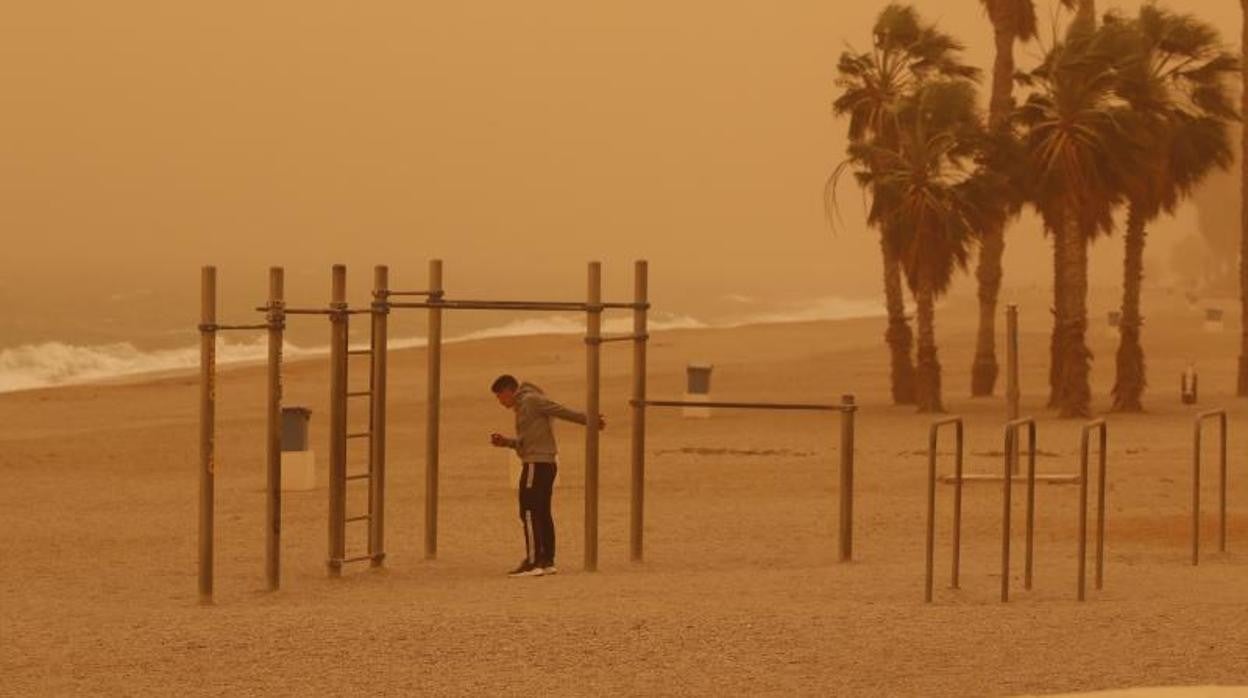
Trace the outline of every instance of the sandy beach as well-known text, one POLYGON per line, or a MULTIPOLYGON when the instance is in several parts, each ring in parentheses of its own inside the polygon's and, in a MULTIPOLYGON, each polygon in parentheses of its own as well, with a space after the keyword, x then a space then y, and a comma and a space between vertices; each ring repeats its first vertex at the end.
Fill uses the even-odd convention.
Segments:
MULTIPOLYGON (((950 487, 940 489, 936 602, 925 606, 922 596, 927 417, 889 404, 882 319, 660 332, 651 341, 650 394, 679 398, 687 361, 713 361, 716 398, 831 402, 850 392, 858 398, 855 562, 835 562, 837 416, 725 411, 706 421, 653 410, 650 422, 645 563, 627 562, 629 349, 605 348, 600 572, 582 573, 582 443, 578 426, 560 426, 562 457, 555 496, 560 575, 516 580, 502 575, 524 551, 505 453, 488 447, 489 432, 511 430, 511 417, 486 390, 494 375, 510 370, 574 407, 583 403, 583 342, 573 335, 510 338, 449 345, 445 351, 441 534, 438 560, 422 560, 424 353, 415 349, 392 353, 386 569, 351 569, 339 581, 325 578, 327 370, 323 359, 288 363, 285 403, 310 406, 320 488, 284 495, 283 589, 263 590, 263 367, 224 371, 219 381, 216 605, 200 607, 195 592, 197 379, 192 375, 0 395, 0 666, 3 695, 320 695, 781 694, 857 696, 1004 696, 1149 686, 1248 685, 1248 403, 1232 398, 1234 331, 1204 333, 1198 313, 1157 300, 1149 324, 1173 331, 1145 338, 1152 386, 1146 415, 1111 416, 1106 589, 1075 602, 1076 487, 1049 485, 1037 491, 1036 589, 1021 590, 1022 488, 1016 489, 1014 600, 999 604, 1000 486, 967 486, 961 590, 948 590, 950 487), (1178 404, 1176 379, 1189 359, 1201 366, 1202 409, 1224 406, 1232 411, 1230 553, 1216 552, 1214 466, 1206 476, 1203 563, 1188 565, 1192 407, 1178 404)), ((967 303, 938 316, 948 411, 967 417, 968 472, 998 472, 1004 401, 966 399, 974 314, 967 303)), ((1040 417, 1041 473, 1075 472, 1081 421, 1057 420, 1043 408, 1049 318, 1038 299, 1023 316, 1024 411, 1040 417)), ((1115 342, 1099 325, 1091 332, 1097 409, 1107 409, 1115 342)))

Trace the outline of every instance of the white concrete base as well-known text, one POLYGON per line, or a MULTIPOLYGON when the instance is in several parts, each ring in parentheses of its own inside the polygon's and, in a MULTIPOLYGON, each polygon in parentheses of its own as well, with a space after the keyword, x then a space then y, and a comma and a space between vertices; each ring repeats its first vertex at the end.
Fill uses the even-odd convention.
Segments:
POLYGON ((286 451, 281 453, 281 490, 286 491, 304 491, 316 489, 315 458, 315 451, 286 451))
MULTIPOLYGON (((701 419, 709 419, 712 415, 712 408, 700 407, 682 407, 682 416, 686 418, 701 419)), ((697 394, 685 393, 683 397, 683 401, 693 401, 706 402, 711 401, 710 395, 704 394, 697 394)))

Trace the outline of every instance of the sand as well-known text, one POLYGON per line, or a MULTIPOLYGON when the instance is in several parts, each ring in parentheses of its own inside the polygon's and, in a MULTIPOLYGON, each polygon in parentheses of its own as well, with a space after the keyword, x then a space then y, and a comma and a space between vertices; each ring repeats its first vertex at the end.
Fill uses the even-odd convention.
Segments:
MULTIPOLYGON (((197 383, 193 376, 0 395, 0 672, 0 694, 37 694, 782 694, 866 696, 1007 696, 1152 686, 1243 686, 1248 679, 1248 401, 1232 399, 1234 333, 1203 334, 1197 312, 1155 300, 1146 339, 1154 386, 1147 415, 1111 416, 1107 585, 1082 604, 1075 602, 1075 487, 1047 486, 1038 491, 1036 587, 999 604, 999 486, 979 485, 966 491, 962 589, 947 588, 949 487, 941 488, 937 602, 922 603, 926 417, 888 404, 881 319, 656 333, 651 349, 651 396, 679 397, 687 360, 713 361, 715 395, 726 398, 822 402, 851 391, 859 398, 855 556, 852 565, 835 562, 837 430, 835 415, 723 413, 702 422, 655 410, 650 421, 646 563, 627 563, 628 349, 604 348, 604 409, 611 424, 603 439, 600 572, 583 573, 581 432, 570 424, 559 429, 564 451, 555 498, 561 574, 517 581, 501 575, 523 552, 506 456, 486 445, 489 432, 509 429, 510 417, 485 390, 495 373, 513 371, 574 406, 583 403, 583 343, 558 335, 449 345, 445 359, 441 540, 437 561, 423 561, 423 351, 393 355, 386 570, 350 569, 342 580, 326 579, 326 366, 319 360, 289 364, 286 403, 311 406, 321 487, 284 496, 283 590, 263 590, 263 368, 224 371, 220 379, 216 605, 202 608, 196 598, 197 383), (1178 372, 1193 357, 1201 362, 1202 407, 1232 408, 1231 552, 1216 553, 1213 516, 1206 517, 1204 564, 1187 564, 1192 411, 1175 399, 1178 372)), ((1002 401, 964 398, 973 342, 972 307, 950 303, 938 316, 948 409, 968 418, 968 471, 995 471, 1000 465, 1002 401)), ((1024 410, 1040 417, 1041 472, 1073 472, 1081 422, 1055 419, 1043 407, 1047 313, 1024 313, 1024 410)), ((1091 332, 1099 410, 1112 379, 1113 340, 1099 328, 1091 332)), ((1022 488, 1016 498, 1016 575, 1021 575, 1022 488)), ((1210 469, 1204 507, 1212 514, 1216 498, 1210 469)))

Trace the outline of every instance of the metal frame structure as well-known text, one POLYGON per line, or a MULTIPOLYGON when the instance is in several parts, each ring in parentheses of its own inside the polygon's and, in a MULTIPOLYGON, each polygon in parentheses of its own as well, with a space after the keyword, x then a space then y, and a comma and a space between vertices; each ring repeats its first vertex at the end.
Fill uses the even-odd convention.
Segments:
POLYGON ((1080 507, 1078 521, 1078 554, 1077 597, 1079 601, 1084 601, 1086 596, 1087 518, 1089 470, 1090 436, 1095 431, 1098 436, 1098 470, 1095 587, 1098 591, 1103 588, 1104 565, 1105 516, 1108 431, 1107 422, 1103 419, 1096 419, 1084 425, 1081 431, 1080 494, 1080 507))
POLYGON ((1199 565, 1200 527, 1200 507, 1201 467, 1203 426, 1209 419, 1218 418, 1220 431, 1219 470, 1219 509, 1220 513, 1219 526, 1219 552, 1226 552, 1227 530, 1227 450, 1228 414, 1225 409, 1200 412, 1194 420, 1193 472, 1191 545, 1192 549, 1191 561, 1193 566, 1199 565))
POLYGON ((632 505, 630 509, 630 547, 632 561, 638 562, 642 560, 643 545, 642 534, 644 526, 642 518, 644 495, 645 409, 649 407, 672 408, 694 407, 713 409, 730 409, 776 411, 838 412, 840 416, 840 452, 838 524, 838 561, 849 562, 853 556, 854 418, 857 406, 853 395, 843 395, 840 404, 812 404, 671 400, 645 400, 644 383, 634 386, 634 397, 630 404, 634 411, 634 424, 641 426, 634 429, 632 447, 633 459, 631 485, 632 505))
POLYGON ((955 462, 953 520, 953 540, 951 588, 959 589, 961 520, 963 485, 964 439, 964 422, 962 418, 954 416, 932 422, 929 431, 926 548, 925 602, 930 603, 933 599, 934 567, 937 455, 940 435, 942 428, 952 426, 955 430, 955 462))
POLYGON ((1034 507, 1036 450, 1036 422, 1034 418, 1013 419, 1005 425, 1005 436, 1003 486, 1003 510, 1001 578, 1001 601, 1006 602, 1009 598, 1010 576, 1010 535, 1012 504, 1011 500, 1013 480, 1011 475, 1018 470, 1019 451, 1018 430, 1026 425, 1028 432, 1028 456, 1025 555, 1024 588, 1028 590, 1032 589, 1034 536, 1034 507))

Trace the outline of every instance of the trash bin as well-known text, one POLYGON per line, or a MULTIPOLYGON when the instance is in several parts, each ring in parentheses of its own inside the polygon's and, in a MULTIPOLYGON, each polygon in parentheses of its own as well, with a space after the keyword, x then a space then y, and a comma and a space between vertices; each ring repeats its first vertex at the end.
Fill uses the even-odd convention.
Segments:
POLYGON ((315 489, 316 485, 314 452, 309 448, 309 430, 311 410, 305 407, 282 407, 281 422, 281 487, 283 491, 303 491, 315 489))
POLYGON ((1223 310, 1219 308, 1206 308, 1205 313, 1204 330, 1211 332, 1222 332, 1224 328, 1223 314, 1223 310))
MULTIPOLYGON (((711 378, 713 367, 710 363, 689 363, 687 367, 687 385, 684 400, 689 401, 710 401, 711 378)), ((711 417, 712 408, 702 407, 686 407, 682 409, 683 417, 705 419, 711 417)))

